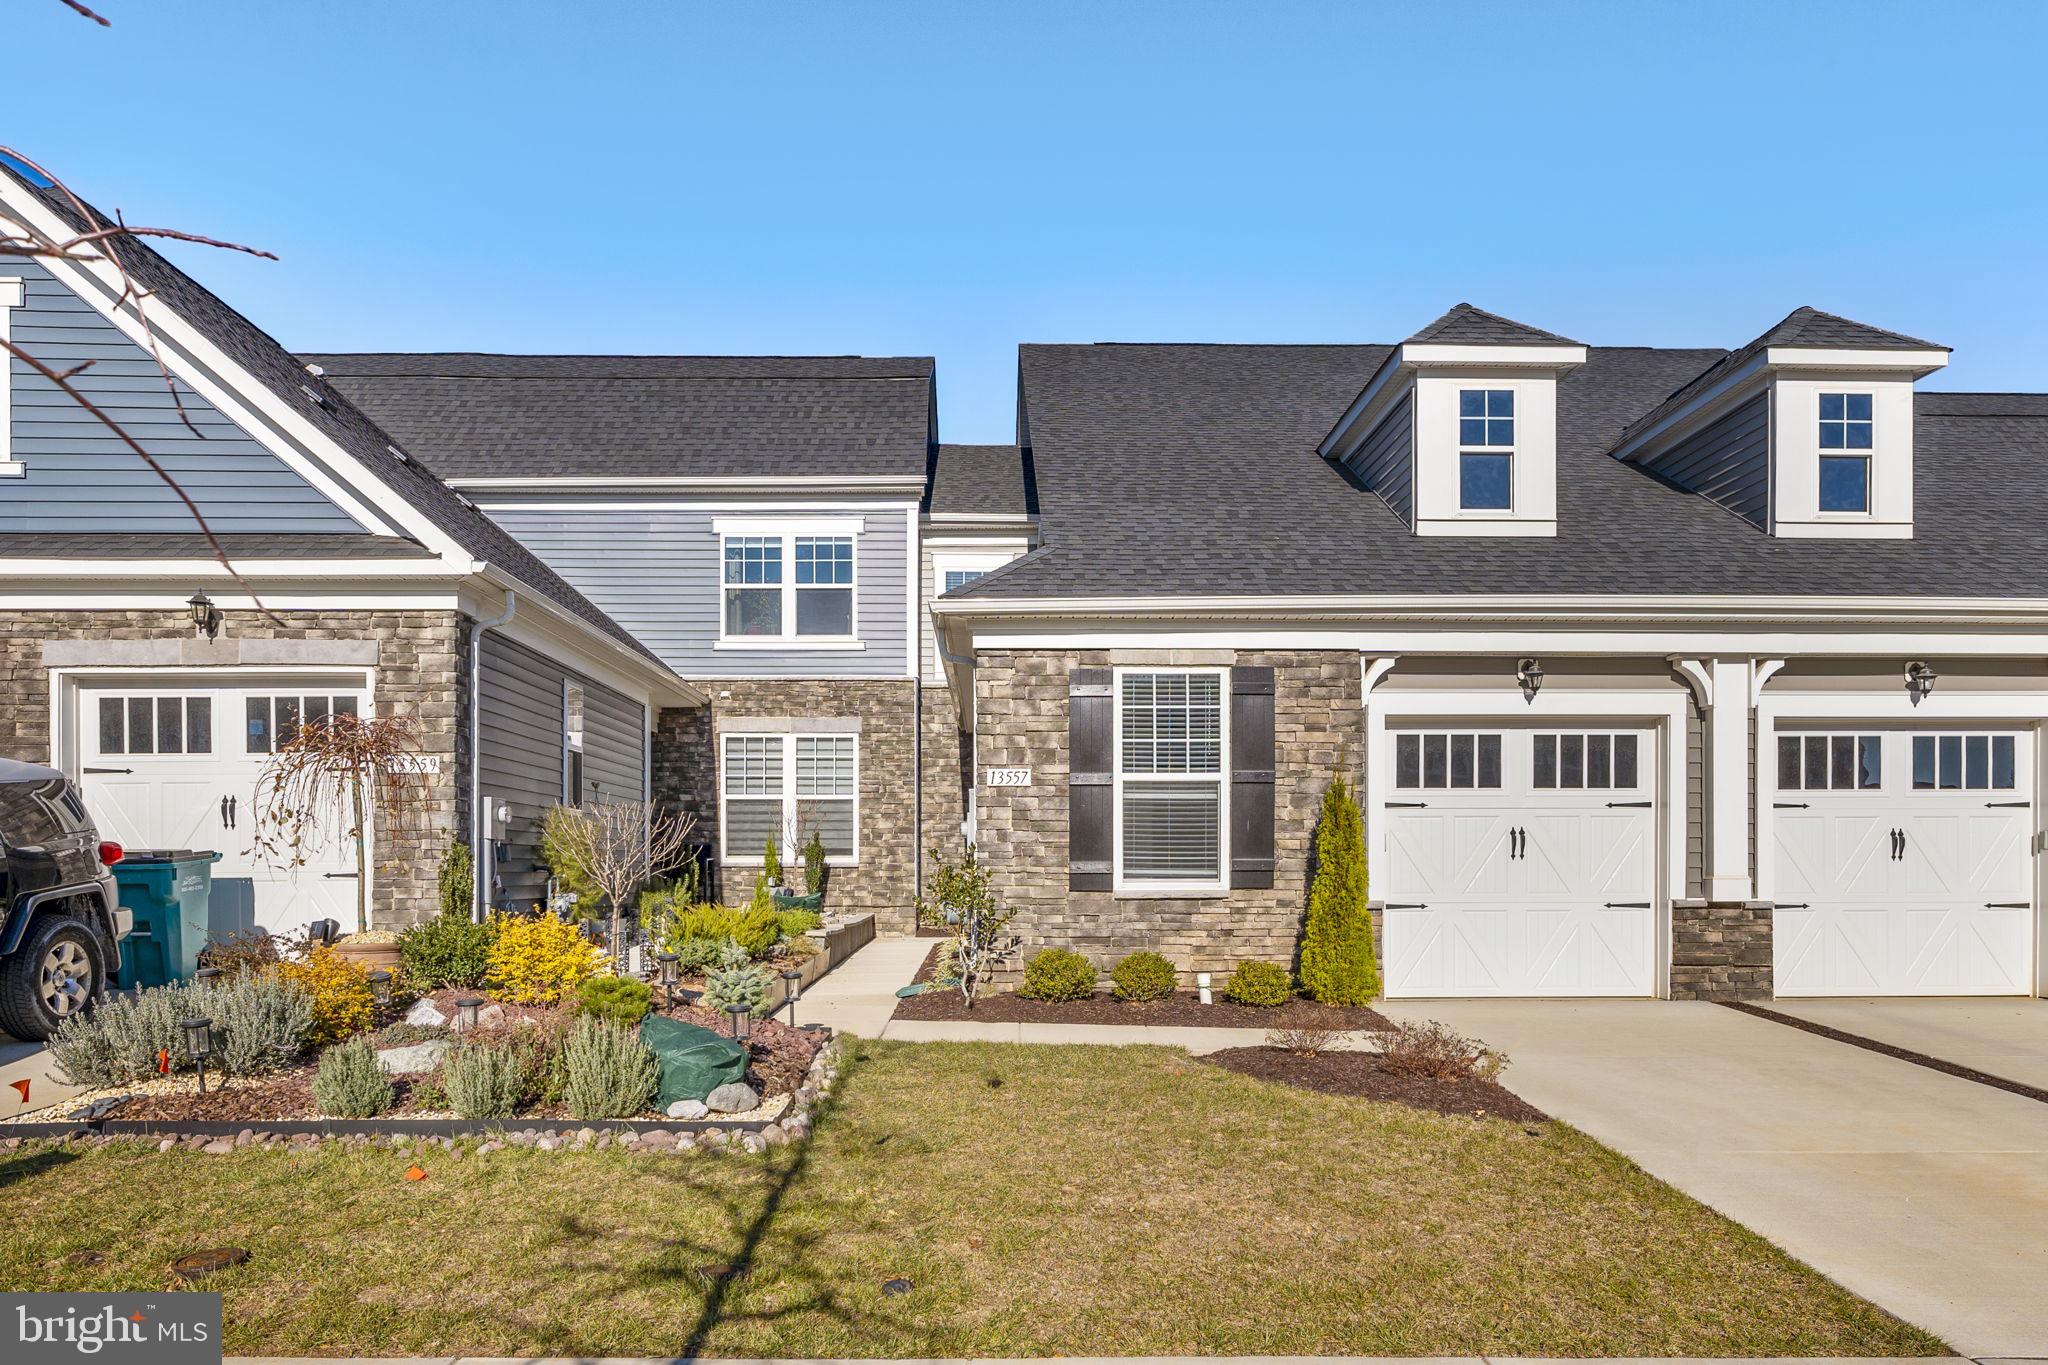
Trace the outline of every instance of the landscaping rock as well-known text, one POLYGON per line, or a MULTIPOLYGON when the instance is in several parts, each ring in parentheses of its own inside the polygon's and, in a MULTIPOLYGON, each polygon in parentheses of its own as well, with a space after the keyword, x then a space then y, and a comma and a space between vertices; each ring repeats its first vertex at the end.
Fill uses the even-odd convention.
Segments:
POLYGON ((710 1112, 708 1107, 702 1100, 688 1099, 681 1099, 669 1105, 666 1112, 668 1117, 689 1121, 703 1118, 710 1112))
POLYGON ((671 1131, 663 1128, 646 1130, 638 1135, 638 1141, 650 1145, 671 1145, 676 1137, 671 1131))
POLYGON ((158 1153, 167 1152, 177 1145, 176 1139, 167 1137, 159 1141, 157 1147, 158 1153))
POLYGON ((551 1136, 538 1138, 534 1144, 537 1149, 544 1151, 552 1151, 557 1149, 561 1144, 551 1136))
POLYGON ((480 1026, 488 1027, 503 1022, 507 1017, 506 1012, 502 1005, 491 1003, 478 1012, 478 1021, 480 1026))
POLYGON ((404 1017, 404 1022, 417 1027, 440 1027, 448 1024, 448 1017, 443 1013, 428 999, 421 999, 410 1008, 404 1017))
POLYGON ((770 1124, 760 1132, 760 1136, 769 1147, 786 1145, 791 1140, 789 1135, 781 1126, 770 1124))
POLYGON ((734 1082, 719 1086, 706 1097, 704 1103, 712 1113, 743 1113, 760 1106, 761 1098, 758 1092, 746 1084, 734 1082))
POLYGON ((753 1153, 760 1153, 767 1150, 768 1143, 760 1133, 747 1133, 742 1140, 742 1144, 746 1151, 753 1153))
POLYGON ((434 1040, 412 1045, 378 1050, 376 1054, 380 1068, 388 1074, 411 1074, 431 1072, 440 1066, 451 1046, 447 1040, 434 1040))
POLYGON ((208 1154, 226 1154, 234 1151, 236 1144, 231 1138, 219 1138, 205 1143, 200 1150, 208 1154))

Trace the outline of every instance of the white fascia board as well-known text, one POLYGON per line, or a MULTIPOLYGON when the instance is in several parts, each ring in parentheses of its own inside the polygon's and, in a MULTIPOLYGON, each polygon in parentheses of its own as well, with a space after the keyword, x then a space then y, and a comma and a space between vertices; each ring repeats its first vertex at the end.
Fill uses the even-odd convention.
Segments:
POLYGON ((1379 368, 1317 447, 1318 454, 1327 459, 1337 459, 1349 454, 1376 426, 1378 414, 1406 390, 1413 377, 1413 369, 1399 364, 1401 351, 1398 347, 1379 368))
POLYGON ((708 699, 707 694, 660 663, 638 652, 495 565, 485 565, 471 582, 488 584, 492 590, 484 594, 466 593, 463 610, 485 619, 503 612, 503 592, 508 589, 518 595, 514 621, 526 618, 529 629, 537 627, 536 617, 551 623, 553 636, 583 659, 605 661, 619 674, 640 679, 640 685, 653 694, 670 699, 672 704, 703 705, 708 699))
MULTIPOLYGON (((0 558, 0 582, 23 580, 46 582, 70 580, 228 580, 233 577, 216 558, 162 559, 0 558)), ((251 583, 326 579, 381 580, 405 579, 455 581, 467 570, 424 555, 419 560, 357 559, 231 559, 240 578, 251 583)))
POLYGON ((1713 628, 1669 625, 1632 629, 1517 624, 1484 626, 1426 626, 1349 628, 1276 625, 1119 631, 991 626, 970 628, 968 644, 974 650, 1059 651, 1120 649, 1189 650, 1327 651, 1385 656, 1481 656, 1512 660, 1521 656, 1656 659, 1675 649, 1696 656, 1782 657, 2017 658, 2048 660, 2048 629, 1946 629, 1934 624, 1824 630, 1810 625, 1759 625, 1713 628))
POLYGON ((1399 348, 1400 363, 1407 368, 1440 367, 1563 371, 1585 365, 1589 349, 1582 345, 1497 345, 1406 343, 1399 348))
MULTIPOLYGON (((365 528, 396 525, 451 563, 470 563, 470 556, 451 536, 199 332, 154 294, 122 304, 120 272, 105 258, 38 256, 35 260, 137 345, 149 350, 152 337, 170 370, 365 528), (347 476, 346 484, 321 467, 321 461, 347 476), (147 329, 134 310, 146 310, 147 329), (318 462, 305 452, 318 451, 318 462)), ((0 175, 0 209, 52 241, 63 242, 77 235, 9 176, 0 175)))
POLYGON ((713 534, 721 536, 793 535, 802 536, 859 536, 864 530, 864 520, 858 516, 828 516, 751 514, 737 517, 713 517, 713 534))
POLYGON ((633 489, 688 490, 753 493, 800 492, 880 493, 893 492, 922 492, 925 482, 923 475, 853 476, 802 475, 755 477, 725 476, 609 476, 565 475, 561 476, 491 476, 453 477, 443 481, 457 490, 617 491, 633 489))
POLYGON ((1776 595, 1444 595, 1406 594, 1399 595, 1211 596, 1128 598, 963 599, 933 603, 934 613, 963 620, 1122 621, 1170 626, 1177 622, 1223 619, 1357 621, 1576 621, 1663 624, 1704 621, 1792 620, 1802 622, 1900 620, 2011 622, 2048 627, 2048 598, 2002 598, 1776 595))
POLYGON ((922 546, 936 551, 959 550, 977 553, 987 552, 1027 550, 1034 543, 1030 537, 1016 534, 1013 528, 1005 533, 967 534, 951 529, 942 534, 926 533, 919 538, 922 546))
MULTIPOLYGON (((331 588, 259 586, 256 598, 239 591, 215 591, 209 594, 216 605, 224 611, 377 610, 461 610, 462 600, 452 583, 427 586, 355 584, 331 588)), ((0 609, 63 611, 128 610, 139 611, 167 610, 183 614, 188 610, 189 589, 146 583, 127 585, 111 582, 70 587, 0 584, 0 609)))
POLYGON ((1895 349, 1771 347, 1764 351, 1765 362, 1774 369, 1882 372, 1889 374, 1909 373, 1916 379, 1944 367, 1949 363, 1950 353, 1945 349, 1895 349))
POLYGON ((1717 418, 1729 409, 1753 397, 1766 383, 1769 367, 1766 355, 1760 354, 1723 376, 1649 427, 1614 447, 1610 453, 1617 459, 1632 461, 1654 448, 1661 448, 1671 437, 1717 418))

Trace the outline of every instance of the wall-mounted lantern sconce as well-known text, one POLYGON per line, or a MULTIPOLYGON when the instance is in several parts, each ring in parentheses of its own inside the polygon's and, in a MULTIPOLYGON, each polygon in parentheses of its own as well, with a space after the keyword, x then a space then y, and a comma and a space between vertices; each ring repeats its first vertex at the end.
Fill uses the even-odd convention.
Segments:
POLYGON ((1907 663, 1904 674, 1905 686, 1912 704, 1917 707, 1932 691, 1938 676, 1925 662, 1916 661, 1907 663))
POLYGON ((195 629, 204 634, 210 640, 216 638, 224 618, 223 614, 204 592, 197 592, 188 601, 189 614, 195 629))
POLYGON ((1544 672, 1539 662, 1533 658, 1526 658, 1519 661, 1516 677, 1526 702, 1532 704, 1544 681, 1544 672))

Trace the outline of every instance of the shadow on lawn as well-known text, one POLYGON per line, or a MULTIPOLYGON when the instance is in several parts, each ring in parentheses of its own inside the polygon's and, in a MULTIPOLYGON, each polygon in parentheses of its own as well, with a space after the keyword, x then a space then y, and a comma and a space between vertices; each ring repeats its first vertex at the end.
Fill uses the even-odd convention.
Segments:
POLYGON ((16 1155, 0 1162, 0 1190, 78 1160, 78 1154, 64 1148, 50 1148, 16 1155))
MULTIPOLYGON (((754 1261, 810 1175, 820 1138, 832 1125, 846 1087, 854 1083, 866 1055, 849 1046, 834 1090, 813 1108, 810 1135, 760 1158, 735 1155, 669 1158, 643 1168, 648 1179, 660 1180, 717 1209, 726 1235, 683 1236, 666 1242, 653 1262, 613 1261, 614 1291, 621 1294, 652 1288, 680 1289, 684 1308, 701 1293, 702 1299, 674 1356, 685 1359, 702 1357, 720 1326, 749 1323, 763 1324, 815 1315, 881 1335, 901 1334, 914 1326, 906 1317, 865 1311, 846 1300, 844 1277, 812 1266, 810 1257, 821 1234, 785 1232, 776 1240, 774 1264, 760 1268, 760 1276, 777 1281, 772 1307, 739 1311, 731 1303, 754 1276, 754 1261), (709 1274, 714 1267, 738 1267, 739 1274, 709 1274)), ((558 1242, 577 1244, 585 1254, 610 1242, 613 1232, 572 1213, 557 1217, 554 1232, 558 1242)), ((530 1325, 533 1354, 587 1354, 590 1342, 571 1338, 572 1329, 552 1323, 530 1325)), ((582 1270, 598 1268, 585 1258, 582 1270)))

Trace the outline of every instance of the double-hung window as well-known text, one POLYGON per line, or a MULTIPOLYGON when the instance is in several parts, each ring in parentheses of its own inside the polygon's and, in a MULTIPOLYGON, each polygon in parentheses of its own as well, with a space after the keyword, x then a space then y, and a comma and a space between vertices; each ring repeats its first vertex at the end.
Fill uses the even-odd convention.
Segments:
POLYGON ((1515 438, 1514 391, 1507 389, 1462 389, 1459 396, 1459 507, 1467 511, 1511 511, 1515 438))
POLYGON ((1822 512, 1869 513, 1871 457, 1874 441, 1873 396, 1868 393, 1820 393, 1819 398, 1819 507, 1822 512))
POLYGON ((1122 889, 1217 889, 1225 884, 1226 755, 1224 674, 1219 670, 1189 671, 1130 670, 1117 676, 1116 761, 1116 850, 1118 878, 1122 889))
POLYGON ((854 606, 856 577, 855 530, 828 523, 758 523, 739 521, 720 525, 723 644, 767 646, 779 641, 850 644, 854 641, 854 606))
POLYGON ((796 858, 813 833, 817 834, 832 865, 847 865, 858 861, 858 736, 850 734, 726 734, 721 741, 722 860, 735 865, 758 866, 764 861, 765 845, 773 839, 783 860, 796 858))

